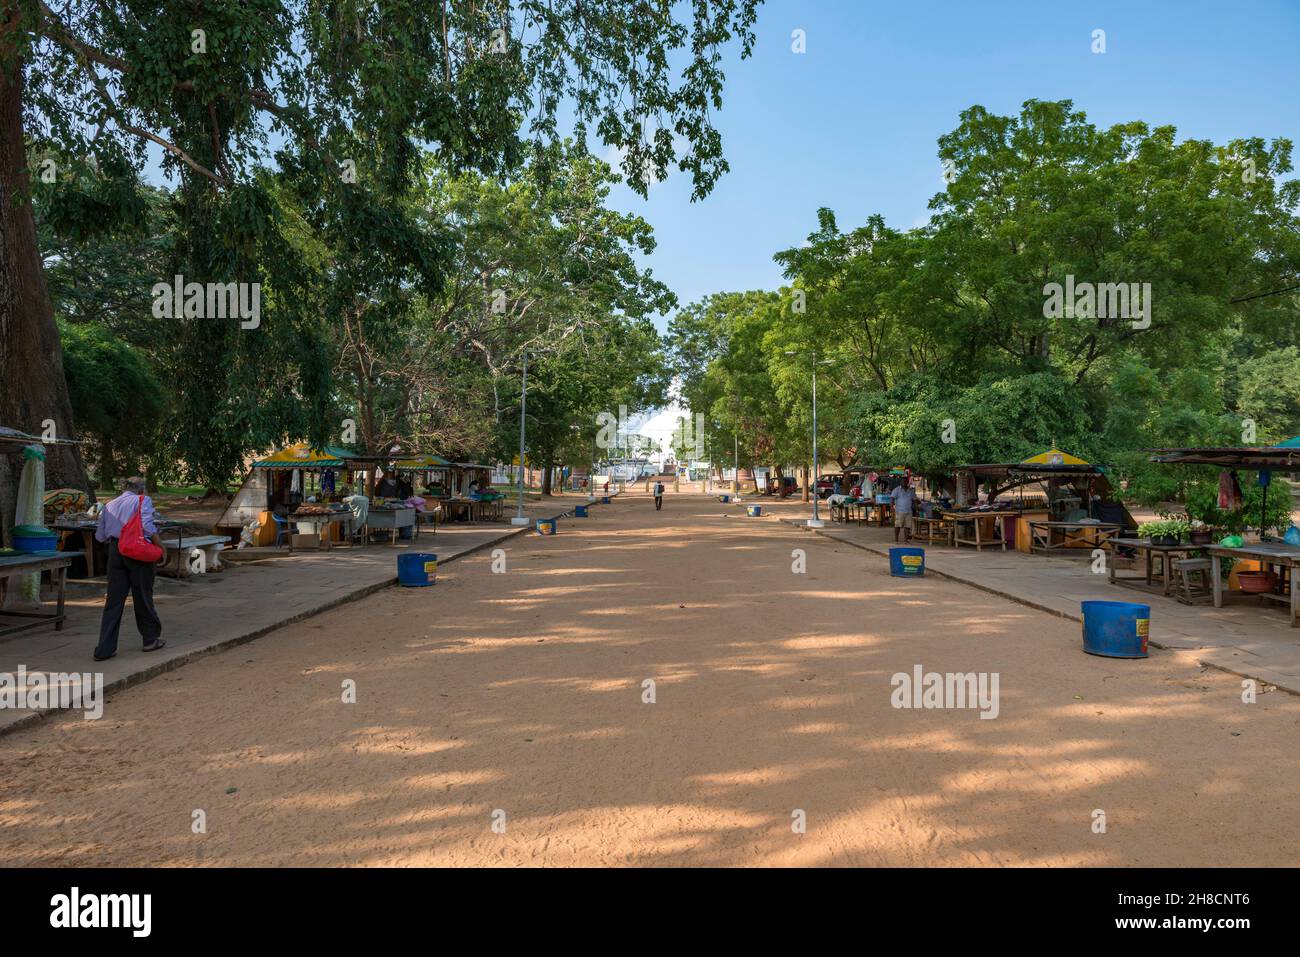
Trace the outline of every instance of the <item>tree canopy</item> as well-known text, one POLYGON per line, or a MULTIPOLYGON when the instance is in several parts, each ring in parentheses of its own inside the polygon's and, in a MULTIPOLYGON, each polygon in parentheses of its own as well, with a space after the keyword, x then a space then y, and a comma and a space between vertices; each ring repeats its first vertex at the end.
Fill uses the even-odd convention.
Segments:
POLYGON ((819 437, 826 458, 940 474, 959 464, 1017 460, 1054 444, 1115 468, 1137 496, 1153 501, 1184 491, 1185 480, 1149 464, 1144 448, 1180 444, 1241 444, 1244 431, 1267 443, 1300 433, 1294 386, 1300 373, 1296 343, 1300 279, 1300 181, 1290 177, 1292 143, 1244 137, 1222 144, 1179 138, 1172 127, 1133 122, 1098 129, 1072 103, 1029 100, 1015 116, 999 116, 973 105, 937 144, 947 186, 931 200, 928 223, 900 231, 874 214, 861 226, 843 231, 831 209, 820 209, 806 242, 774 253, 789 283, 777 293, 718 293, 682 308, 670 325, 670 338, 684 397, 693 407, 738 422, 768 443, 773 461, 799 464, 810 460, 809 351, 817 352, 819 437))
MULTIPOLYGON (((138 306, 140 280, 258 285, 263 299, 256 326, 164 317, 153 328, 152 368, 170 386, 167 451, 203 482, 220 485, 249 453, 285 438, 332 439, 349 411, 366 418, 363 441, 378 446, 398 436, 455 438, 468 444, 471 427, 449 415, 448 389, 468 395, 503 372, 530 337, 516 326, 495 342, 473 337, 484 279, 502 283, 516 320, 523 314, 543 340, 556 330, 556 298, 568 292, 585 320, 602 308, 632 320, 663 302, 664 290, 632 266, 628 249, 647 247, 649 228, 611 215, 601 203, 611 177, 586 154, 589 137, 619 151, 622 177, 640 193, 675 162, 701 198, 728 168, 713 117, 721 105, 723 47, 749 55, 758 0, 624 3, 619 0, 490 0, 321 4, 310 0, 272 0, 193 7, 122 0, 7 0, 0 11, 0 190, 18 200, 0 216, 0 366, 15 388, 0 399, 0 421, 28 429, 50 416, 62 435, 76 435, 53 308, 43 280, 34 211, 57 242, 92 248, 103 258, 126 236, 150 254, 137 269, 90 284, 138 306), (513 262, 486 269, 466 243, 527 212, 534 220, 510 251, 513 262), (162 172, 178 185, 162 200, 141 185, 150 147, 160 151, 162 172), (473 306, 454 298, 473 268, 473 306), (575 143, 562 147, 562 122, 570 127, 575 143)), ((49 465, 59 484, 87 486, 78 455, 59 447, 49 465)), ((73 288, 58 288, 61 316, 74 318, 73 288)), ((149 337, 137 323, 127 341, 149 337)))

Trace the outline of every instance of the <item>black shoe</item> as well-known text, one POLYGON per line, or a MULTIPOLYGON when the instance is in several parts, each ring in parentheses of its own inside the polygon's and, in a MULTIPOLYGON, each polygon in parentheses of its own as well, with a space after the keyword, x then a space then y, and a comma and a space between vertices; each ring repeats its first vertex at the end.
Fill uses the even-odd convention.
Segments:
POLYGON ((148 644, 143 647, 143 652, 150 652, 158 650, 162 648, 166 645, 166 641, 160 638, 149 644, 148 644))
POLYGON ((112 654, 105 656, 101 656, 96 652, 93 656, 95 661, 105 661, 110 659, 116 656, 116 651, 112 654))

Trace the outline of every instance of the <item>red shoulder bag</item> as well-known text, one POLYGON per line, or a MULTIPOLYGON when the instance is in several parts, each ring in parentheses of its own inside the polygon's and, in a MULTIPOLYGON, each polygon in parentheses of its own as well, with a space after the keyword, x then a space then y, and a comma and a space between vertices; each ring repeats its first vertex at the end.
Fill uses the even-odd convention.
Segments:
POLYGON ((144 537, 142 521, 142 513, 143 495, 140 495, 136 512, 124 525, 119 536, 118 550, 121 555, 133 560, 155 564, 162 556, 163 550, 144 537))

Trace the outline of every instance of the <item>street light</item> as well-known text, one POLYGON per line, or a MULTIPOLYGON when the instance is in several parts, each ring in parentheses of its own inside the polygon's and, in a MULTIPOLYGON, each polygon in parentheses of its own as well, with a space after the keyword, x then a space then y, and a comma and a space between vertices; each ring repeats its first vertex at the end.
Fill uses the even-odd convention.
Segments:
MULTIPOLYGON (((522 355, 523 361, 521 399, 520 439, 519 446, 519 470, 517 515, 511 518, 511 525, 522 526, 530 525, 530 521, 524 513, 525 437, 526 415, 527 375, 528 368, 529 350, 524 350, 522 355)), ((552 350, 546 349, 531 350, 537 354, 543 354, 552 350)))
POLYGON ((812 428, 813 474, 812 481, 813 517, 806 522, 807 527, 818 528, 824 527, 824 523, 819 516, 819 500, 817 484, 819 475, 818 436, 817 435, 817 365, 833 365, 833 360, 817 360, 817 350, 813 350, 809 353, 788 350, 784 352, 788 356, 799 356, 811 354, 812 359, 812 428))
POLYGON ((733 433, 733 493, 738 495, 739 491, 738 451, 738 433, 733 433))

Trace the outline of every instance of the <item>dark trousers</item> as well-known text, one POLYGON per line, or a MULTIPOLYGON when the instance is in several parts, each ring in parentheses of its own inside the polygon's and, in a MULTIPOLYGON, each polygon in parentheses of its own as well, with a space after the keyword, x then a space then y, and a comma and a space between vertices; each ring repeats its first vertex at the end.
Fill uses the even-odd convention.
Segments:
POLYGON ((661 510, 663 498, 662 495, 655 495, 655 504, 656 510, 661 510))
POLYGON ((106 603, 101 620, 100 636, 96 654, 103 658, 115 653, 127 594, 131 594, 136 626, 147 646, 161 636, 161 622, 153 604, 153 591, 155 568, 153 564, 125 558, 119 553, 115 537, 108 542, 106 603))

